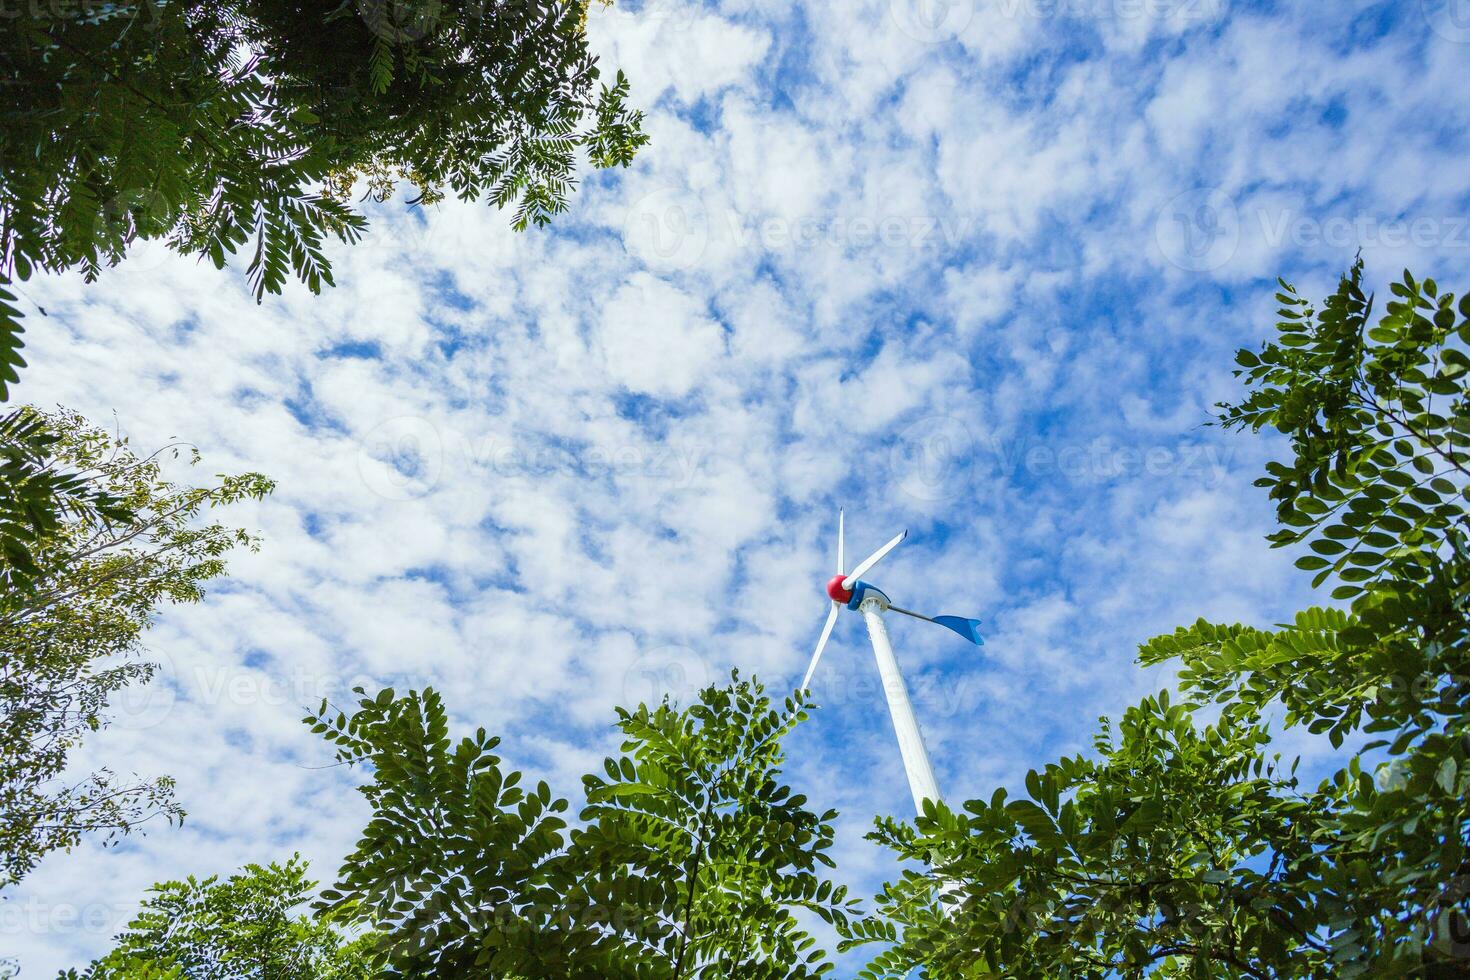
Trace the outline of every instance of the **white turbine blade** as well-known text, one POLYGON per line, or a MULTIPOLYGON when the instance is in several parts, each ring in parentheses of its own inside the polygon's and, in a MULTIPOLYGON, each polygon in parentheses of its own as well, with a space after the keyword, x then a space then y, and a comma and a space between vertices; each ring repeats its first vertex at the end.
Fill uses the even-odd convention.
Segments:
POLYGON ((907 529, 899 534, 857 566, 849 576, 844 580, 843 585, 844 589, 851 589, 854 583, 865 573, 880 561, 883 557, 904 540, 907 534, 907 529))
POLYGON ((837 603, 833 602, 812 659, 801 686, 803 690, 808 689, 811 679, 819 660, 832 632, 841 607, 837 603))
POLYGON ((837 566, 836 570, 838 574, 845 574, 844 547, 844 513, 841 508, 839 511, 839 528, 837 548, 837 566))

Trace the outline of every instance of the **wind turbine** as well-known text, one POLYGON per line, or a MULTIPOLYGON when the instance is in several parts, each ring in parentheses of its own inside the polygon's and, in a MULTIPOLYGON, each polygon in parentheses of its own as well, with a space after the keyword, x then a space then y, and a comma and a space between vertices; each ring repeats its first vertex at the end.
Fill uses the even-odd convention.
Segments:
POLYGON ((844 514, 840 509, 837 542, 837 573, 826 585, 826 592, 832 603, 817 646, 801 686, 807 689, 842 608, 860 612, 866 622, 916 810, 922 816, 924 800, 940 801, 940 795, 920 729, 916 720, 905 683, 895 657, 882 614, 889 611, 936 624, 951 630, 978 646, 983 644, 978 620, 949 616, 930 617, 893 605, 886 594, 860 578, 906 538, 907 531, 901 532, 849 572, 845 571, 844 542, 844 514))

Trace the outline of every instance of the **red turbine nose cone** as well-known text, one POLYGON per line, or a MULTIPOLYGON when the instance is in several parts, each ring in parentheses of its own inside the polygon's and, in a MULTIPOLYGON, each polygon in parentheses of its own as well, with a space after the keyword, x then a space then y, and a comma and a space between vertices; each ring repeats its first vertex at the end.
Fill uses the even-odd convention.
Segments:
POLYGON ((827 583, 826 589, 827 593, 832 600, 844 604, 850 601, 853 595, 852 591, 843 587, 844 575, 838 574, 827 583))

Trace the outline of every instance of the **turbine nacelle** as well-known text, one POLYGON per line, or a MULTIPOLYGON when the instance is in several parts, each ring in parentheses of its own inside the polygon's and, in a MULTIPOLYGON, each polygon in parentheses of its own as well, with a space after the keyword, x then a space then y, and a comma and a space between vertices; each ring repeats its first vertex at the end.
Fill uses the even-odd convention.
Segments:
POLYGON ((845 571, 844 514, 840 510, 837 549, 837 574, 826 583, 825 591, 832 603, 817 646, 802 684, 803 689, 809 688, 810 680, 834 627, 840 611, 843 607, 856 611, 869 599, 877 600, 881 610, 888 610, 939 625, 951 630, 975 645, 984 645, 979 630, 980 620, 948 616, 930 617, 893 606, 886 594, 860 578, 906 538, 907 530, 900 533, 867 558, 849 573, 845 571))
POLYGON ((826 586, 826 593, 833 602, 844 604, 848 603, 853 597, 854 593, 852 589, 847 588, 844 584, 846 576, 840 573, 829 580, 826 586))
POLYGON ((866 581, 858 580, 852 583, 851 588, 844 588, 845 577, 837 576, 828 583, 826 589, 827 595, 836 603, 854 611, 859 610, 863 602, 870 598, 878 599, 886 610, 891 604, 887 595, 866 581))

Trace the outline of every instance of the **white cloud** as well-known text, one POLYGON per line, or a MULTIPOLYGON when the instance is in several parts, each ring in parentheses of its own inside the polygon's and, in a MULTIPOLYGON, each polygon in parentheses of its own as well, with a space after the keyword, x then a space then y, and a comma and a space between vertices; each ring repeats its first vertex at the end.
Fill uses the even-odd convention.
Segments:
POLYGON ((723 330, 690 295, 646 273, 638 273, 608 300, 602 315, 601 342, 610 378, 635 393, 677 398, 686 396, 702 377, 711 371, 725 350, 723 330))
POLYGON ((654 0, 636 11, 617 7, 595 13, 589 20, 589 34, 604 52, 604 61, 621 69, 630 77, 634 98, 649 106, 669 92, 686 104, 724 88, 748 83, 750 72, 764 54, 770 42, 769 33, 668 0, 654 0))

